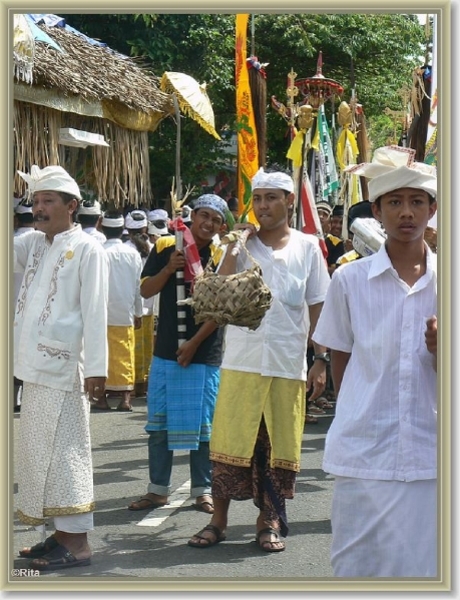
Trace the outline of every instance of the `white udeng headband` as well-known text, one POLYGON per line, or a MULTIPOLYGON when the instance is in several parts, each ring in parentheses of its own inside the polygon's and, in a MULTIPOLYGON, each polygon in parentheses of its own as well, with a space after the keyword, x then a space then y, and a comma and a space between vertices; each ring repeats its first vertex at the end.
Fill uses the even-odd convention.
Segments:
POLYGON ((288 192, 294 192, 294 183, 292 177, 286 174, 281 172, 265 173, 262 167, 261 167, 254 176, 252 180, 252 192, 256 189, 269 189, 273 188, 286 190, 288 192))
POLYGON ((110 218, 105 216, 103 216, 102 221, 102 226, 116 228, 124 227, 124 219, 122 216, 114 218, 110 218))

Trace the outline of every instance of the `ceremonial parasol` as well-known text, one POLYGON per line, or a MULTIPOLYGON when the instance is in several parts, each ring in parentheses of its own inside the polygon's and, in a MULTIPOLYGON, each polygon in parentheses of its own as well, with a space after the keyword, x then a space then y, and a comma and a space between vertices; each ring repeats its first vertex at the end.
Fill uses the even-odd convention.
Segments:
POLYGON ((177 201, 181 201, 182 187, 180 173, 180 117, 179 108, 187 116, 193 119, 205 130, 219 140, 221 139, 215 128, 214 112, 209 98, 206 91, 206 83, 200 84, 192 77, 186 74, 175 72, 167 71, 163 73, 160 84, 160 90, 172 94, 176 111, 177 130, 176 149, 176 186, 177 201))

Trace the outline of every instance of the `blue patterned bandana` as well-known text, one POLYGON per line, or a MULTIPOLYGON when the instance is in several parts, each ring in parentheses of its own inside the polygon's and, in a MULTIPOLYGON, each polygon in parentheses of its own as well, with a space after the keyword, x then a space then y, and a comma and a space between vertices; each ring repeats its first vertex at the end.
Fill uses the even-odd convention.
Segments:
POLYGON ((193 210, 196 211, 202 208, 209 208, 219 213, 222 217, 225 223, 228 210, 227 204, 221 197, 214 194, 204 194, 197 199, 193 204, 193 210))

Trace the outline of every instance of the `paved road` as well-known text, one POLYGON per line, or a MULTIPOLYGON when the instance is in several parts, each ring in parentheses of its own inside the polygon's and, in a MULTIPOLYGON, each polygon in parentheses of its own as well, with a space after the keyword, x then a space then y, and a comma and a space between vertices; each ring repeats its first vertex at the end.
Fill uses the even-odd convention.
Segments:
MULTIPOLYGON (((261 552, 253 541, 257 511, 251 501, 233 502, 230 507, 227 541, 209 549, 194 549, 186 545, 187 540, 210 520, 208 516, 194 510, 189 493, 188 452, 175 452, 173 474, 173 493, 170 506, 152 511, 135 512, 127 510, 128 503, 145 493, 148 480, 147 437, 145 432, 146 404, 144 398, 136 398, 132 414, 115 412, 91 414, 95 493, 97 508, 95 514, 95 529, 90 535, 93 556, 91 565, 40 575, 40 581, 84 578, 96 585, 101 577, 105 583, 119 581, 130 584, 135 591, 136 584, 155 581, 167 585, 191 580, 199 585, 202 581, 248 585, 254 580, 256 586, 261 582, 272 582, 275 590, 277 581, 299 583, 332 576, 329 560, 330 534, 330 509, 332 478, 321 470, 325 434, 332 420, 332 410, 316 424, 306 425, 303 438, 301 468, 297 481, 295 498, 287 503, 290 529, 286 551, 272 554, 261 552)), ((14 520, 12 568, 27 568, 28 561, 17 558, 19 549, 41 540, 38 532, 14 520)), ((15 434, 21 417, 18 413, 14 418, 15 434)))

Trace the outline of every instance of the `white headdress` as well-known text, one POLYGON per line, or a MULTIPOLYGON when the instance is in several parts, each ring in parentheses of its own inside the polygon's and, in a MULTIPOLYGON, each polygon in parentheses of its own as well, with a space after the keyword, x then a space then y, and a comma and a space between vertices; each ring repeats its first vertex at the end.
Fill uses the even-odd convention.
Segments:
POLYGON ((90 200, 84 200, 81 204, 78 211, 78 215, 87 215, 98 216, 102 214, 101 205, 97 200, 92 201, 90 200))
POLYGON ((125 227, 128 229, 141 229, 148 226, 147 220, 147 216, 143 211, 139 210, 135 210, 125 216, 125 227))
POLYGON ((371 163, 363 163, 346 168, 345 172, 364 176, 370 179, 368 184, 369 192, 369 201, 374 202, 378 197, 391 191, 407 187, 424 190, 430 195, 436 197, 437 193, 437 186, 436 169, 430 165, 414 161, 415 150, 396 146, 388 146, 376 149, 371 163))
POLYGON ((272 172, 266 173, 261 166, 252 179, 252 192, 256 189, 272 189, 270 188, 282 189, 290 193, 294 191, 294 182, 291 176, 281 172, 272 172))
POLYGON ((41 169, 36 165, 32 165, 30 175, 19 171, 18 174, 27 182, 29 189, 29 195, 33 195, 37 191, 52 191, 66 193, 81 201, 81 195, 79 187, 76 181, 60 166, 49 166, 41 169))
POLYGON ((104 214, 102 218, 102 220, 101 225, 106 227, 119 228, 124 227, 124 219, 122 215, 116 215, 112 216, 109 214, 104 214))

